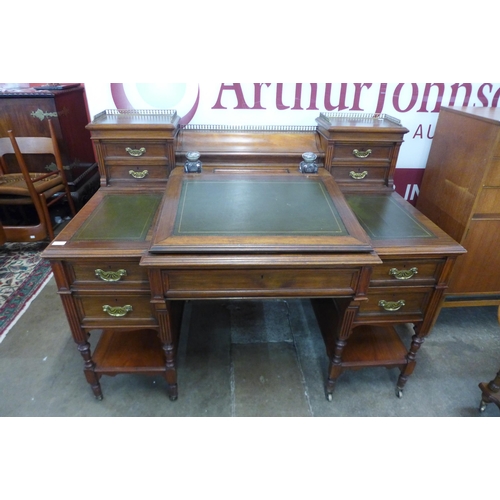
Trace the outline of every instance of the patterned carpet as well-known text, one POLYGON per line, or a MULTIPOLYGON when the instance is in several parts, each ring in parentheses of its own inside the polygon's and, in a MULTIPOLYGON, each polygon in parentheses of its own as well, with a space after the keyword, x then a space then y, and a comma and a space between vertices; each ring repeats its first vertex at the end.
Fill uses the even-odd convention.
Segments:
POLYGON ((49 262, 40 258, 41 251, 46 247, 47 242, 35 242, 33 243, 6 243, 0 246, 0 343, 2 342, 11 328, 48 281, 52 275, 49 262))

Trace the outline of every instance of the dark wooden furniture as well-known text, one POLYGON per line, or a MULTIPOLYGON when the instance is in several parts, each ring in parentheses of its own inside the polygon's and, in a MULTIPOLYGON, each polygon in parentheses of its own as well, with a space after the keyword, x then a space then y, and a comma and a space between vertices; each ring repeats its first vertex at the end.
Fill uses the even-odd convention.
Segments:
MULTIPOLYGON (((57 140, 60 147, 62 160, 76 209, 79 210, 99 188, 99 175, 89 131, 85 128, 89 121, 85 99, 84 86, 76 85, 63 90, 38 90, 34 88, 0 89, 0 137, 7 137, 7 131, 11 129, 16 136, 49 137, 48 119, 53 122, 57 140)), ((51 162, 40 158, 27 156, 25 160, 30 171, 46 173, 51 167, 51 162)), ((10 171, 20 171, 13 158, 9 164, 10 171)), ((5 209, 2 214, 5 220, 12 217, 9 210, 5 209)))
MULTIPOLYGON (((492 403, 496 404, 500 410, 500 370, 496 375, 496 377, 488 383, 483 382, 479 384, 479 387, 482 392, 482 397, 481 402, 479 407, 479 411, 483 412, 486 408, 487 404, 492 403)), ((500 324, 500 306, 498 309, 498 321, 500 324)))
MULTIPOLYGON (((7 137, 7 131, 12 129, 16 136, 48 136, 47 120, 51 120, 54 125, 57 139, 60 145, 61 154, 64 165, 69 166, 96 163, 89 131, 85 128, 89 121, 85 101, 84 88, 79 85, 65 90, 37 90, 33 88, 9 89, 0 89, 0 136, 7 137)), ((45 171, 36 160, 27 164, 32 171, 45 171)))
POLYGON ((401 371, 398 396, 415 365, 415 354, 431 328, 456 256, 464 249, 392 190, 392 171, 405 128, 382 116, 321 115, 321 127, 242 127, 188 126, 179 130, 176 112, 105 112, 89 125, 99 156, 102 188, 43 253, 50 260, 72 333, 84 360, 84 372, 97 398, 101 398, 100 375, 135 372, 164 374, 171 400, 178 398, 176 352, 184 300, 251 297, 263 299, 297 297, 312 299, 330 359, 326 387, 327 398, 331 400, 335 382, 344 369, 366 366, 397 366, 401 371), (343 140, 334 144, 338 154, 344 144, 351 149, 352 161, 344 150, 339 168, 345 197, 337 183, 333 147, 323 136, 337 137, 340 132, 343 140), (405 347, 397 335, 394 325, 415 322, 416 330, 412 344, 405 347), (203 165, 200 173, 185 173, 186 152, 198 151, 203 165), (317 155, 318 173, 302 173, 299 169, 304 151, 317 155), (345 165, 356 173, 361 169, 383 169, 374 183, 371 176, 342 177, 345 165), (105 331, 96 347, 91 347, 87 334, 96 328, 105 331), (367 163, 368 150, 375 151, 385 150, 367 163), (362 121, 362 140, 357 140, 357 120, 362 121), (367 153, 367 158, 358 158, 353 151, 367 153))
POLYGON ((440 112, 416 207, 467 249, 467 254, 459 258, 451 276, 448 289, 445 295, 444 307, 495 305, 500 304, 500 259, 499 244, 500 224, 500 110, 495 108, 467 107, 449 108, 443 107, 440 112))

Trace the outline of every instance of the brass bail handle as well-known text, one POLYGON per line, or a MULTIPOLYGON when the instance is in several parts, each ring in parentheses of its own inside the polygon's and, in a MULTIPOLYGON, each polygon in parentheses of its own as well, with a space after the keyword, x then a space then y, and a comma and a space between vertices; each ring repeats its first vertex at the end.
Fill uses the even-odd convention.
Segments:
POLYGON ((139 157, 145 154, 146 152, 146 148, 142 147, 138 149, 134 149, 129 147, 126 147, 125 149, 127 153, 131 156, 135 157, 139 157))

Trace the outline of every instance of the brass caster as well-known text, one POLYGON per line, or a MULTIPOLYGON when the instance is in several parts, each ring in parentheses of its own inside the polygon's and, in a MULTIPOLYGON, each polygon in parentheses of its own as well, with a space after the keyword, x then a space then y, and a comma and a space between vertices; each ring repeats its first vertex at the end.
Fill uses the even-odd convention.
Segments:
POLYGON ((487 403, 482 400, 478 409, 479 411, 480 412, 484 412, 487 406, 487 403))
POLYGON ((176 401, 178 398, 178 396, 176 395, 170 395, 169 397, 170 401, 176 401))
POLYGON ((96 395, 95 398, 96 400, 101 401, 103 400, 103 396, 101 395, 96 395))
POLYGON ((326 396, 327 401, 332 402, 333 400, 333 394, 331 393, 327 393, 326 396))
POLYGON ((396 390, 396 396, 400 399, 401 399, 403 395, 403 391, 402 389, 397 387, 396 390))

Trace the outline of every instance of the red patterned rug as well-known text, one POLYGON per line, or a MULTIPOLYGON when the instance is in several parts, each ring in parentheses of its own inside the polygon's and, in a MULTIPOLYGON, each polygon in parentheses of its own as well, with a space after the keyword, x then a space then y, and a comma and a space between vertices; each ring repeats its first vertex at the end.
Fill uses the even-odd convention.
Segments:
POLYGON ((31 302, 35 298, 52 276, 49 262, 40 258, 41 252, 46 246, 47 242, 35 242, 33 243, 6 243, 0 246, 0 343, 2 342, 11 328, 26 310, 31 302))

